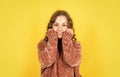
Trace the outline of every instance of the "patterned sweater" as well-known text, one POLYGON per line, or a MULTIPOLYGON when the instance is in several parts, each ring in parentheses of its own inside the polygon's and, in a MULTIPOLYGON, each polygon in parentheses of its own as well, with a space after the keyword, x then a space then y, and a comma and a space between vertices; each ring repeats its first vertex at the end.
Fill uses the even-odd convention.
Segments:
POLYGON ((52 31, 48 31, 46 34, 48 38, 48 41, 47 42, 43 40, 41 40, 38 44, 38 57, 41 64, 41 77, 81 77, 81 74, 79 74, 79 67, 81 60, 81 47, 79 43, 80 42, 74 41, 71 40, 71 39, 73 35, 71 33, 67 32, 67 31, 63 33, 62 40, 62 46, 63 50, 61 51, 58 50, 58 40, 57 36, 54 31, 50 30, 52 31), (62 53, 59 53, 60 52, 62 53))

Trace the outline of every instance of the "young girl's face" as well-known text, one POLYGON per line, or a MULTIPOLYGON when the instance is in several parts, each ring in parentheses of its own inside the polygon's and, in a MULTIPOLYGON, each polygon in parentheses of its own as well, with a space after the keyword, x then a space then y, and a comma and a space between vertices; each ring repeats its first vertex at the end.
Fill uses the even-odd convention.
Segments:
POLYGON ((67 18, 64 16, 58 16, 56 20, 53 24, 53 30, 57 32, 58 38, 62 38, 62 33, 66 31, 68 27, 67 26, 67 18))

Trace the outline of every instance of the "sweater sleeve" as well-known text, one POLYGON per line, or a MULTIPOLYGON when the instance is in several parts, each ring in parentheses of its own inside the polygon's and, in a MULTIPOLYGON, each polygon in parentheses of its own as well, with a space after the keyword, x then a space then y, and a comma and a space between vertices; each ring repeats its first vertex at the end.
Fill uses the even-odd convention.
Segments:
POLYGON ((65 32, 63 35, 63 39, 62 37, 63 41, 62 39, 63 49, 63 57, 66 63, 70 65, 71 67, 78 66, 79 66, 81 59, 81 48, 80 43, 76 41, 72 41, 71 38, 72 38, 72 34, 68 32, 65 32))
MULTIPOLYGON (((57 52, 57 39, 56 38, 54 39, 48 40, 47 44, 44 40, 43 40, 38 43, 38 57, 40 62, 42 66, 42 68, 48 67, 52 65, 56 60, 57 52)), ((54 36, 53 35, 53 37, 54 37, 54 36)))

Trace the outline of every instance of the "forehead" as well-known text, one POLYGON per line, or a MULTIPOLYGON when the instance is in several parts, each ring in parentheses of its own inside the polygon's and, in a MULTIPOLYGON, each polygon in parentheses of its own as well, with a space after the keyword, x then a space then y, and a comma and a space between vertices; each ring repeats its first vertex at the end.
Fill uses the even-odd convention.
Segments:
POLYGON ((67 22, 67 20, 66 16, 59 16, 57 17, 55 22, 58 23, 63 23, 67 22))

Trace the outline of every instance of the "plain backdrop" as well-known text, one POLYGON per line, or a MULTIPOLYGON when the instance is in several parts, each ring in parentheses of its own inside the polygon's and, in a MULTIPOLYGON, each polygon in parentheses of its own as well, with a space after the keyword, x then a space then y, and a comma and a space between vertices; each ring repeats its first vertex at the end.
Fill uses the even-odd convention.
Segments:
POLYGON ((120 1, 118 0, 1 0, 0 3, 0 77, 40 77, 40 70, 41 66, 38 60, 38 56, 37 45, 40 40, 44 38, 46 31, 47 25, 52 14, 57 10, 66 10, 70 15, 73 20, 76 36, 77 40, 81 43, 82 49, 82 61, 80 65, 80 73, 81 73, 83 77, 120 77, 120 24, 120 1))

